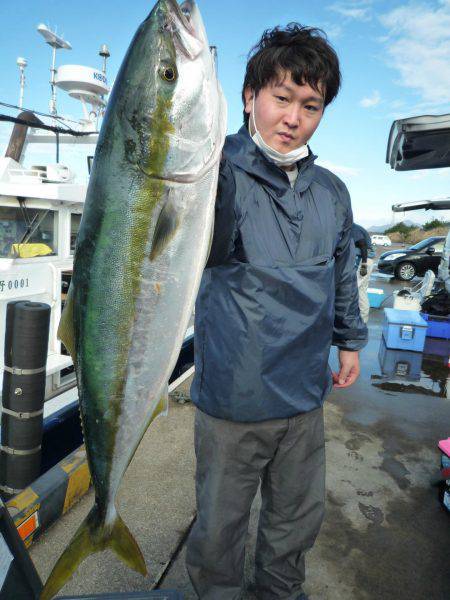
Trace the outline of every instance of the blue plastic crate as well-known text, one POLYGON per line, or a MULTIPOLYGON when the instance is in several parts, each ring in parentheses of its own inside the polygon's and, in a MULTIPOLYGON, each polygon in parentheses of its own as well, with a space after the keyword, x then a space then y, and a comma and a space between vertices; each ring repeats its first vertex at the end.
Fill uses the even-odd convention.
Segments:
POLYGON ((417 352, 422 352, 424 347, 427 328, 427 323, 417 311, 393 309, 385 307, 384 312, 385 317, 383 327, 383 335, 387 348, 403 350, 409 350, 417 352))
POLYGON ((428 326, 426 336, 431 337, 445 339, 450 339, 450 318, 445 316, 430 315, 425 313, 421 313, 421 315, 427 322, 428 326))
POLYGON ((427 331, 427 336, 426 338, 423 352, 428 355, 428 358, 446 365, 448 364, 448 360, 450 356, 450 339, 441 339, 433 337, 428 337, 428 328, 427 331))
POLYGON ((380 308, 382 303, 387 296, 381 288, 368 288, 367 291, 369 300, 369 304, 371 308, 380 308))
POLYGON ((387 348, 384 339, 381 338, 378 357, 382 374, 386 377, 411 381, 416 381, 420 380, 423 354, 414 351, 393 349, 387 348))

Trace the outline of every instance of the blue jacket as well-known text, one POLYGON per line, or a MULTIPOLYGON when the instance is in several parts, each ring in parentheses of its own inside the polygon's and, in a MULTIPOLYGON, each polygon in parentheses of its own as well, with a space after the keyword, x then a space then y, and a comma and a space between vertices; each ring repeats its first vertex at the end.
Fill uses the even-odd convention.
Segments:
POLYGON ((290 185, 287 175, 263 154, 251 139, 246 128, 242 127, 237 134, 227 137, 223 152, 216 203, 216 218, 210 256, 203 275, 196 304, 195 323, 195 375, 191 390, 191 399, 203 411, 215 417, 236 421, 250 422, 289 417, 320 407, 332 386, 328 357, 331 343, 348 350, 360 350, 367 342, 367 329, 359 315, 354 246, 351 238, 352 210, 348 192, 342 181, 326 169, 314 165, 315 156, 311 154, 298 163, 299 173, 294 189, 290 185))

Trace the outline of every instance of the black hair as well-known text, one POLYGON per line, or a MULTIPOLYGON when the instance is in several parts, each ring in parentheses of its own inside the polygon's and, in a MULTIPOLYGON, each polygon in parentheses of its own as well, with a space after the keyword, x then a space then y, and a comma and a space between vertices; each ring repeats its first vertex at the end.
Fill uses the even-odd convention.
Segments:
MULTIPOLYGON (((324 93, 324 105, 326 106, 337 96, 341 83, 341 76, 337 54, 328 41, 325 33, 321 29, 303 26, 295 22, 291 22, 284 28, 277 27, 264 31, 260 40, 249 52, 242 93, 242 98, 245 108, 245 98, 244 91, 248 86, 257 95, 262 88, 275 81, 285 73, 289 72, 294 82, 298 85, 308 84, 316 91, 320 93, 319 85, 324 93)), ((244 121, 248 126, 249 115, 244 111, 244 121)))

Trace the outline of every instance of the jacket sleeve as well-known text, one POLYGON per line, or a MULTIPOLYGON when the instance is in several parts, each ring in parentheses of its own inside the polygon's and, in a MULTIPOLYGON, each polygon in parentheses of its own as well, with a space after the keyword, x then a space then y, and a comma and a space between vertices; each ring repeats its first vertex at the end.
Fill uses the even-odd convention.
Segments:
POLYGON ((344 224, 340 240, 335 251, 335 315, 332 344, 344 350, 356 351, 361 349, 367 344, 368 334, 367 328, 360 315, 358 297, 358 292, 355 262, 355 246, 351 234, 351 228, 353 220, 350 199, 348 192, 344 187, 345 203, 346 207, 344 224))
POLYGON ((218 187, 215 206, 215 210, 214 227, 209 257, 206 264, 206 268, 217 266, 226 263, 234 251, 234 244, 237 234, 237 223, 235 209, 236 186, 234 177, 231 169, 226 159, 222 159, 219 172, 218 187))
POLYGON ((367 263, 368 253, 367 241, 361 239, 355 242, 355 247, 359 248, 361 256, 361 260, 363 263, 367 263))

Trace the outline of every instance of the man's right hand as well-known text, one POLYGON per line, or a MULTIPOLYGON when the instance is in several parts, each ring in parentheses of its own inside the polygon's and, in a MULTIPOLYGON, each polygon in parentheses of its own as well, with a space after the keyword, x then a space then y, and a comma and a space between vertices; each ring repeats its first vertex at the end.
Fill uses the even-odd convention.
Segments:
POLYGON ((365 277, 366 276, 368 271, 367 270, 367 263, 362 263, 360 269, 360 273, 361 277, 365 277))

